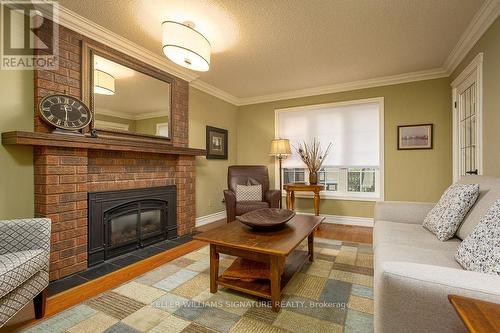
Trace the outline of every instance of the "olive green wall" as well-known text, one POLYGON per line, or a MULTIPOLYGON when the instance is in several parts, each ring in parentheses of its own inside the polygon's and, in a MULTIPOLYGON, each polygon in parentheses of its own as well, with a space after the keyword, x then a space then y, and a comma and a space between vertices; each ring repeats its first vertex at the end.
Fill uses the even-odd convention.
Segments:
MULTIPOLYGON (((275 122, 275 109, 379 97, 384 97, 385 155, 385 200, 432 201, 437 201, 445 188, 450 185, 452 178, 452 115, 450 107, 451 93, 449 78, 424 81, 301 98, 244 106, 238 109, 238 164, 267 164, 271 174, 271 181, 274 185, 274 159, 268 155, 270 141, 274 138, 275 122), (421 123, 434 123, 434 150, 397 151, 397 125, 421 123)), ((323 214, 372 217, 374 203, 366 201, 322 200, 320 208, 323 214)), ((298 199, 297 205, 300 210, 311 211, 312 205, 311 199, 298 199)), ((335 142, 332 153, 335 154, 335 142)))
POLYGON ((129 131, 132 131, 145 134, 152 135, 156 135, 156 124, 160 123, 164 123, 168 122, 168 116, 158 117, 138 120, 134 120, 128 119, 96 113, 96 119, 106 121, 124 124, 129 124, 129 131))
POLYGON ((189 146, 195 148, 200 148, 205 149, 206 133, 206 125, 221 128, 228 130, 228 160, 208 160, 204 157, 197 157, 196 180, 196 216, 198 217, 220 212, 225 210, 225 206, 222 202, 223 196, 223 191, 227 186, 227 169, 229 165, 236 164, 237 160, 237 107, 233 105, 194 88, 190 87, 189 94, 189 146))
POLYGON ((136 120, 135 130, 139 133, 142 133, 152 135, 156 135, 156 125, 159 123, 167 123, 168 121, 168 116, 164 116, 160 117, 150 118, 146 119, 136 120))
POLYGON ((500 17, 496 20, 479 40, 450 77, 453 81, 463 70, 480 52, 484 52, 483 65, 483 174, 493 176, 500 176, 500 154, 498 148, 498 144, 500 141, 500 73, 500 17))
POLYGON ((112 116, 96 113, 95 115, 95 119, 98 120, 106 121, 111 122, 123 124, 128 124, 129 126, 129 131, 135 131, 136 123, 136 121, 129 119, 122 118, 114 116, 112 116))
MULTIPOLYGON (((7 146, 0 145, 0 219, 28 217, 34 217, 34 187, 33 154, 31 147, 7 146)), ((33 107, 34 103, 33 92, 33 71, 10 71, 0 70, 0 132, 18 130, 33 131, 33 107)))
MULTIPOLYGON (((376 88, 238 107, 190 87, 189 104, 189 146, 199 148, 205 148, 205 129, 207 125, 229 129, 229 160, 207 160, 203 157, 197 157, 196 217, 204 216, 225 210, 222 200, 222 191, 226 186, 227 167, 232 164, 267 164, 270 169, 272 184, 274 180, 273 159, 268 156, 269 144, 274 135, 274 109, 296 106, 377 97, 385 97, 385 200, 402 200, 435 201, 451 181, 451 133, 450 90, 448 78, 376 88), (423 123, 435 123, 435 149, 425 151, 396 151, 396 125, 401 124, 423 123)), ((32 149, 25 147, 0 147, 0 218, 33 216, 33 180, 32 149)), ((33 95, 32 71, 0 71, 0 107, 0 131, 23 130, 32 130, 33 95)), ((372 217, 374 202, 333 200, 322 200, 321 211, 325 214, 372 217)), ((297 199, 297 208, 302 211, 311 211, 310 199, 297 199)))

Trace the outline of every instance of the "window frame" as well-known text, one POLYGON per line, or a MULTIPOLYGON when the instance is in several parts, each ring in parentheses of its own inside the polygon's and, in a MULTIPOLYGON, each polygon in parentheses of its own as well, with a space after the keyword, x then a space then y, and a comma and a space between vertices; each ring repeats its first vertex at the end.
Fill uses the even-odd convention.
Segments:
MULTIPOLYGON (((371 98, 328 103, 294 107, 275 109, 275 139, 281 138, 280 137, 278 122, 279 114, 283 112, 292 111, 304 111, 326 107, 338 107, 358 104, 375 103, 379 103, 379 159, 380 163, 379 168, 379 182, 380 188, 377 196, 367 195, 368 192, 353 192, 347 194, 343 193, 339 195, 333 191, 321 191, 321 198, 330 200, 369 201, 384 201, 385 196, 384 167, 384 144, 385 140, 384 119, 384 97, 377 97, 375 98, 371 98)), ((274 168, 274 178, 275 188, 279 188, 279 166, 278 159, 275 159, 274 168)), ((294 197, 301 198, 313 198, 313 193, 297 192, 294 197)), ((282 196, 286 196, 285 191, 282 191, 282 196)), ((332 151, 332 153, 335 153, 335 144, 332 151)))

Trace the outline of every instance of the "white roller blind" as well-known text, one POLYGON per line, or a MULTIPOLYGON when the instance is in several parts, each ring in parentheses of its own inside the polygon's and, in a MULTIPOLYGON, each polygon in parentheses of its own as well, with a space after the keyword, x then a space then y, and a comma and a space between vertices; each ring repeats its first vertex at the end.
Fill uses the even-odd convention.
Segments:
MULTIPOLYGON (((380 163, 379 145, 380 141, 380 107, 378 102, 364 103, 334 106, 322 105, 312 107, 281 110, 277 110, 277 137, 290 139, 291 146, 296 147, 298 143, 303 141, 310 142, 315 138, 321 142, 323 150, 327 147, 328 143, 332 141, 333 147, 323 166, 366 166, 378 167, 380 163)), ((287 168, 301 168, 305 166, 298 156, 296 150, 292 147, 292 155, 285 160, 283 166, 287 168)))

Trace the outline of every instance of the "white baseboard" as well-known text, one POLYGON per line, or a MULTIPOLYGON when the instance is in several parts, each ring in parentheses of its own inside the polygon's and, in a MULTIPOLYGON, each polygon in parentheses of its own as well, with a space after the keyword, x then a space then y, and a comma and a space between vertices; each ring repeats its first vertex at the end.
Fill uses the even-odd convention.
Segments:
POLYGON ((195 226, 197 227, 201 226, 218 221, 227 217, 226 211, 225 210, 219 212, 199 217, 196 218, 195 222, 195 226))
MULTIPOLYGON (((360 217, 348 216, 333 215, 319 214, 323 217, 325 217, 323 223, 334 224, 338 224, 358 226, 369 227, 373 227, 374 223, 373 218, 360 217)), ((297 214, 308 215, 314 215, 311 213, 296 212, 297 214)))
MULTIPOLYGON (((339 224, 359 226, 368 227, 373 227, 374 223, 373 218, 359 217, 350 216, 330 215, 321 214, 325 219, 323 223, 334 224, 339 224)), ((196 218, 195 226, 197 227, 201 226, 218 221, 227 217, 226 210, 219 212, 199 217, 196 218)), ((308 215, 312 215, 312 213, 297 212, 297 214, 308 215)))

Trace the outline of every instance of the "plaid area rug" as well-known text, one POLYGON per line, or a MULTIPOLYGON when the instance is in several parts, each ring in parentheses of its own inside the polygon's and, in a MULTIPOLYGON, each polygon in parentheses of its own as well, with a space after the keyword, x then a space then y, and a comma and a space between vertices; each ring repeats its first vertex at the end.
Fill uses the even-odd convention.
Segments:
MULTIPOLYGON (((114 289, 106 292, 56 315, 29 328, 26 332, 48 333, 67 332, 169 332, 199 333, 208 332, 254 333, 305 332, 373 332, 373 258, 371 245, 315 238, 315 262, 307 264, 286 286, 282 300, 282 310, 278 313, 272 312, 268 301, 223 288, 215 294, 209 293, 209 250, 208 246, 179 258, 114 289)), ((232 263, 233 257, 221 255, 220 264, 222 271, 232 263)), ((305 250, 307 245, 303 242, 298 249, 305 250)))

